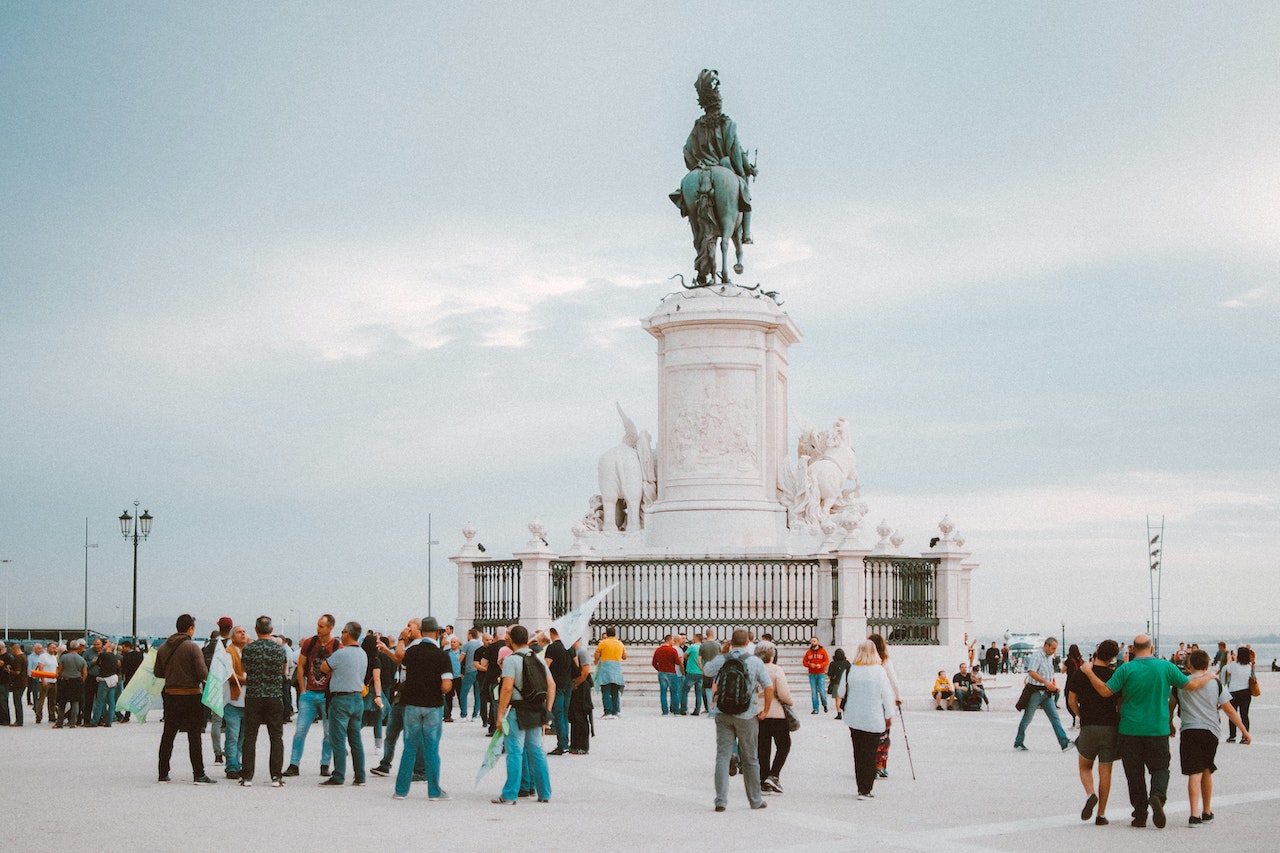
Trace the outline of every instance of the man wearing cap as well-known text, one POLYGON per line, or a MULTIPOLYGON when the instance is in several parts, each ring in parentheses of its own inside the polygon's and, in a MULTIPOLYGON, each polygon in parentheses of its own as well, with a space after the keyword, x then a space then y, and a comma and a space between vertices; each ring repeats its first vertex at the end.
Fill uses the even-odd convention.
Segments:
POLYGON ((440 765, 439 744, 442 733, 444 696, 452 689, 453 668, 448 655, 440 646, 441 629, 436 619, 429 616, 421 620, 421 641, 405 649, 402 662, 405 674, 399 693, 403 707, 403 729, 404 743, 396 778, 394 799, 405 799, 408 795, 418 755, 424 752, 428 799, 436 802, 450 799, 447 793, 440 785, 440 765))
MULTIPOLYGON (((218 643, 225 649, 230 645, 234 622, 230 617, 225 616, 218 619, 217 624, 218 632, 216 636, 212 636, 203 649, 206 668, 210 668, 218 643)), ((211 710, 208 710, 210 722, 210 733, 214 754, 214 764, 220 764, 224 763, 224 717, 211 710)))

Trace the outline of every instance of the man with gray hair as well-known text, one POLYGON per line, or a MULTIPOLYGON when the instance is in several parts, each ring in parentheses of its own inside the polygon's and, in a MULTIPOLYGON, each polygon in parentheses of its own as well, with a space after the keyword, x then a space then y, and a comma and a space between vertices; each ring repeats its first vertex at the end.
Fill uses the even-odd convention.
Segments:
MULTIPOLYGON (((369 664, 368 656, 360 645, 362 627, 358 622, 350 621, 343 626, 341 634, 341 648, 328 657, 321 665, 322 672, 329 677, 329 693, 330 697, 328 729, 329 742, 333 755, 333 773, 320 786, 342 786, 344 782, 347 753, 343 743, 344 736, 350 747, 353 769, 353 786, 365 785, 365 768, 363 747, 360 732, 362 724, 364 677, 369 664)), ((380 668, 374 667, 373 672, 374 705, 381 711, 382 706, 380 677, 380 668)))
POLYGON ((704 664, 703 673, 714 680, 719 711, 716 718, 715 812, 723 812, 727 809, 730 759, 737 744, 747 798, 752 809, 763 809, 767 806, 762 797, 758 751, 758 727, 773 701, 773 685, 762 660, 747 651, 751 639, 747 631, 739 629, 732 633, 730 651, 704 664), (759 706, 763 696, 763 709, 759 706))
POLYGON ((1037 709, 1042 709, 1049 720, 1062 752, 1068 751, 1074 745, 1063 729, 1057 712, 1056 701, 1060 690, 1054 679, 1055 670, 1053 659, 1059 641, 1051 637, 1044 641, 1043 647, 1028 658, 1026 684, 1031 690, 1015 737, 1014 750, 1029 751, 1024 742, 1027 729, 1037 709))

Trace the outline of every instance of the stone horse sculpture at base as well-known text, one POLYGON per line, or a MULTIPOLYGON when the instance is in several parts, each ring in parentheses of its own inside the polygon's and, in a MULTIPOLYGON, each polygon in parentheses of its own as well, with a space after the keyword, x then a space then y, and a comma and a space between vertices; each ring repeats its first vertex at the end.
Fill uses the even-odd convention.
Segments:
POLYGON ((617 404, 625 428, 622 442, 604 453, 598 462, 598 479, 602 509, 601 529, 605 532, 636 532, 643 527, 642 509, 656 498, 656 459, 648 432, 637 432, 634 424, 617 404))

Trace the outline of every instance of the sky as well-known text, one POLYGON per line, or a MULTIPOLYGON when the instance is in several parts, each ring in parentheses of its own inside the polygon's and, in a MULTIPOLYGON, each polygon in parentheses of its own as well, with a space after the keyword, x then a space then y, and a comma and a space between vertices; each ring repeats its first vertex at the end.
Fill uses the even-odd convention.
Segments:
POLYGON ((777 291, 805 338, 790 351, 790 406, 816 424, 848 416, 871 527, 884 518, 918 554, 948 514, 973 552, 973 616, 980 632, 1146 624, 1150 606, 1146 519, 1165 520, 1162 619, 1167 631, 1275 630, 1280 581, 1272 554, 1280 535, 1280 342, 1280 9, 1273 4, 827 4, 634 4, 226 3, 6 4, 0 17, 0 546, 12 625, 80 625, 87 599, 90 628, 117 634, 129 620, 133 552, 115 519, 137 499, 156 519, 138 554, 140 631, 165 635, 179 612, 195 613, 201 633, 223 614, 245 623, 267 612, 295 636, 324 611, 389 629, 426 612, 429 563, 432 611, 453 618, 462 525, 473 522, 491 557, 522 549, 536 517, 562 552, 596 488, 596 458, 622 436, 615 401, 644 429, 655 430, 656 345, 639 323, 693 266, 688 226, 666 197, 683 175, 681 148, 698 111, 693 83, 702 67, 719 69, 725 108, 760 165, 745 282, 777 291))

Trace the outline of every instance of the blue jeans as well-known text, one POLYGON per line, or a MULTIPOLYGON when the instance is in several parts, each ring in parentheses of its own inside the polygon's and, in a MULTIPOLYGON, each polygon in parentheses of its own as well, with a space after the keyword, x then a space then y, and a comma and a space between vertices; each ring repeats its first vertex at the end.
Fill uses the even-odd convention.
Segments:
POLYGON ((826 686, 826 673, 817 673, 819 674, 809 673, 809 681, 813 712, 818 713, 820 701, 824 713, 827 709, 826 686))
POLYGON ((474 692, 473 717, 479 717, 480 697, 477 682, 477 673, 474 669, 465 673, 462 678, 462 684, 459 696, 460 716, 465 719, 468 713, 468 696, 474 692))
POLYGON ((679 698, 679 675, 675 673, 658 672, 660 696, 660 703, 661 713, 665 715, 672 711, 678 712, 679 698))
POLYGON ((695 702, 694 714, 699 713, 703 706, 702 675, 698 673, 685 673, 681 694, 681 709, 687 712, 689 691, 693 691, 695 702))
POLYGON ((540 800, 549 800, 551 796, 551 787, 546 759, 542 744, 542 726, 519 730, 515 710, 510 708, 507 718, 510 732, 504 737, 507 778, 501 794, 502 799, 514 801, 518 799, 522 779, 526 770, 526 753, 528 756, 528 771, 529 779, 540 800))
POLYGON ((344 745, 344 738, 350 747, 353 769, 353 781, 357 783, 365 783, 365 769, 361 730, 363 710, 363 698, 358 692, 344 695, 332 695, 329 706, 328 739, 333 759, 333 777, 339 781, 345 781, 347 751, 344 745))
POLYGON ((223 717, 225 766, 225 770, 239 772, 242 768, 243 732, 244 708, 228 704, 224 706, 223 717))
POLYGON ((327 766, 332 762, 332 748, 324 726, 324 711, 325 701, 323 692, 308 691, 301 694, 298 699, 298 709, 295 722, 295 733, 292 744, 290 765, 296 766, 300 765, 308 732, 311 726, 317 719, 321 720, 322 741, 321 764, 327 766))
POLYGON ((601 688, 602 701, 605 715, 612 715, 617 716, 620 712, 620 701, 621 685, 615 684, 603 684, 601 688))
POLYGON ((556 732, 558 749, 566 751, 570 748, 569 737, 569 720, 568 716, 569 704, 572 693, 572 689, 567 685, 563 691, 558 689, 553 702, 552 719, 556 732))
POLYGON ((1047 690, 1037 690, 1032 693, 1020 722, 1014 746, 1022 746, 1027 728, 1037 709, 1042 707, 1050 721, 1061 748, 1065 749, 1071 743, 1062 727, 1054 701, 1055 695, 1047 690))
POLYGON ((420 757, 425 756, 425 767, 429 798, 443 797, 444 792, 439 783, 441 762, 439 752, 439 745, 442 733, 443 708, 438 707, 405 706, 403 716, 404 746, 395 783, 395 796, 408 796, 416 765, 420 757))
POLYGON ((112 689, 100 682, 96 691, 94 704, 90 718, 90 726, 100 723, 113 724, 116 711, 116 701, 122 689, 119 683, 112 689))

